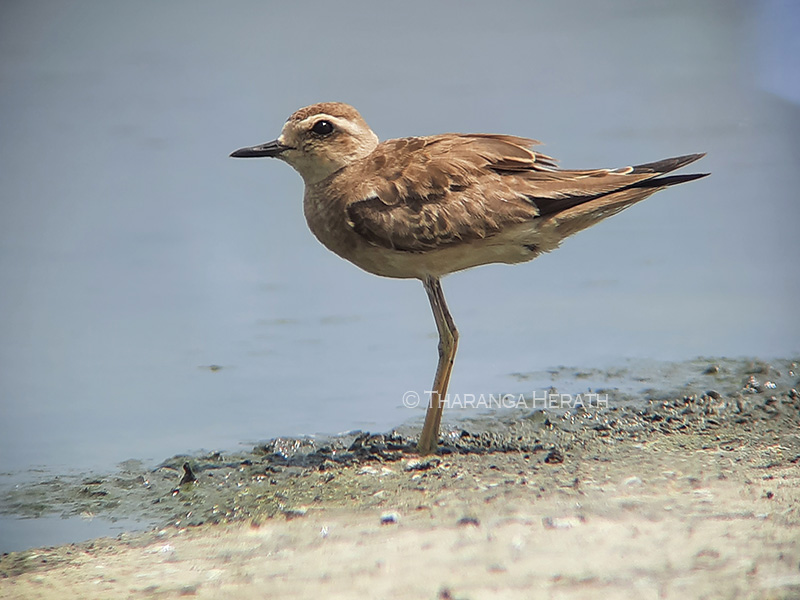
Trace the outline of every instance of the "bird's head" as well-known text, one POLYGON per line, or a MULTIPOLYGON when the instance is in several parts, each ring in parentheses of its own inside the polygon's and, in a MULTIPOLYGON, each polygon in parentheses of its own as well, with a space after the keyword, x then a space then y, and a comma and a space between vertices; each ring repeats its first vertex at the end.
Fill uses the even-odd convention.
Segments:
POLYGON ((241 158, 258 157, 273 157, 285 161, 301 175, 307 185, 319 182, 346 166, 369 155, 377 146, 379 140, 355 108, 343 103, 320 103, 303 108, 295 112, 286 122, 279 137, 275 140, 261 145, 243 148, 232 153, 231 157, 241 158))

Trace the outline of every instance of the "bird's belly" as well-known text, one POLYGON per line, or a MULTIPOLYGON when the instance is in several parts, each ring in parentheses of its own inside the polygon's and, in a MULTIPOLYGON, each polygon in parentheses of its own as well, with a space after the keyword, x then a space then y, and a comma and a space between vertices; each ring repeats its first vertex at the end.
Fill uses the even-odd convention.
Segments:
POLYGON ((497 263, 512 264, 531 260, 543 252, 551 249, 543 240, 537 220, 515 226, 486 238, 464 242, 456 241, 441 247, 419 252, 392 249, 371 243, 353 230, 340 215, 326 214, 335 210, 334 203, 310 202, 306 197, 305 214, 308 225, 314 235, 326 248, 364 270, 375 275, 394 278, 412 278, 423 279, 428 276, 440 277, 446 274, 486 264, 497 263))
POLYGON ((365 242, 350 252, 340 252, 329 246, 331 250, 368 272, 385 277, 423 279, 428 276, 440 277, 455 272, 486 264, 499 263, 513 264, 531 260, 541 253, 535 245, 519 243, 515 240, 510 242, 499 235, 491 238, 467 243, 454 243, 441 248, 420 252, 399 251, 372 245, 365 242))

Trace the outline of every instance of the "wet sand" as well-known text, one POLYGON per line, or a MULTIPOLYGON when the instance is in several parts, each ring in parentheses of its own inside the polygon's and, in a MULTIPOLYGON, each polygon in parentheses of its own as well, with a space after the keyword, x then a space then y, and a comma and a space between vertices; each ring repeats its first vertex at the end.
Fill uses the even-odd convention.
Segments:
MULTIPOLYGON (((207 598, 313 597, 324 598, 687 598, 800 598, 800 374, 797 362, 704 360, 685 364, 692 376, 668 390, 649 390, 633 402, 618 402, 609 408, 548 414, 537 411, 513 411, 448 432, 438 456, 418 458, 405 431, 382 435, 350 435, 324 441, 278 439, 242 454, 175 457, 154 470, 131 468, 116 474, 45 486, 45 496, 73 511, 126 516, 140 514, 162 519, 162 526, 150 532, 5 555, 0 560, 0 596, 4 598, 168 598, 185 596, 207 598), (187 462, 196 480, 179 484, 187 462)), ((41 489, 22 491, 10 499, 19 512, 42 504, 41 489)))

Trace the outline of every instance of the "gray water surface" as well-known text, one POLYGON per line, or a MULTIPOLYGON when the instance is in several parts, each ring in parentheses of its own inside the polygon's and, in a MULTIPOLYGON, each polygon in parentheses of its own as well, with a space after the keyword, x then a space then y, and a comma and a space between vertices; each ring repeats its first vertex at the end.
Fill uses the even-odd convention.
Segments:
POLYGON ((565 243, 559 251, 524 266, 489 266, 449 277, 443 285, 462 338, 450 391, 477 394, 517 389, 514 374, 563 365, 610 366, 630 358, 672 361, 701 356, 790 356, 800 351, 798 242, 800 97, 796 34, 800 12, 795 2, 583 1, 555 3, 403 3, 5 2, 0 9, 0 465, 0 485, 68 470, 108 469, 131 457, 156 462, 175 453, 236 447, 279 435, 309 435, 359 429, 382 431, 423 414, 402 406, 403 392, 428 390, 436 363, 435 328, 419 282, 385 280, 364 273, 323 249, 308 231, 301 212, 302 180, 278 161, 237 161, 226 158, 233 149, 274 139, 291 111, 315 101, 339 100, 354 104, 381 138, 457 131, 510 133, 541 139, 566 168, 613 167, 701 151, 710 153, 696 167, 712 177, 666 191, 565 243))

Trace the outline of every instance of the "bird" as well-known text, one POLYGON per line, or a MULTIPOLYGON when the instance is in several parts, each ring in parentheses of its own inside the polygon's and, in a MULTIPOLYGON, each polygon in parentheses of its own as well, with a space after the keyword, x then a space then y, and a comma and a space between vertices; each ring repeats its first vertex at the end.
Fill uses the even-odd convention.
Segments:
POLYGON ((420 455, 436 453, 444 404, 460 336, 445 300, 440 279, 451 273, 490 263, 522 264, 555 249, 567 238, 666 188, 705 177, 708 173, 666 175, 704 157, 702 152, 623 168, 576 170, 559 168, 555 159, 532 149, 541 142, 513 135, 452 133, 381 141, 354 107, 340 102, 322 102, 299 109, 287 119, 277 140, 236 150, 230 156, 236 158, 272 157, 287 163, 304 179, 304 213, 309 229, 325 247, 369 273, 384 277, 421 280, 428 297, 438 333, 438 362, 417 450, 420 455))

